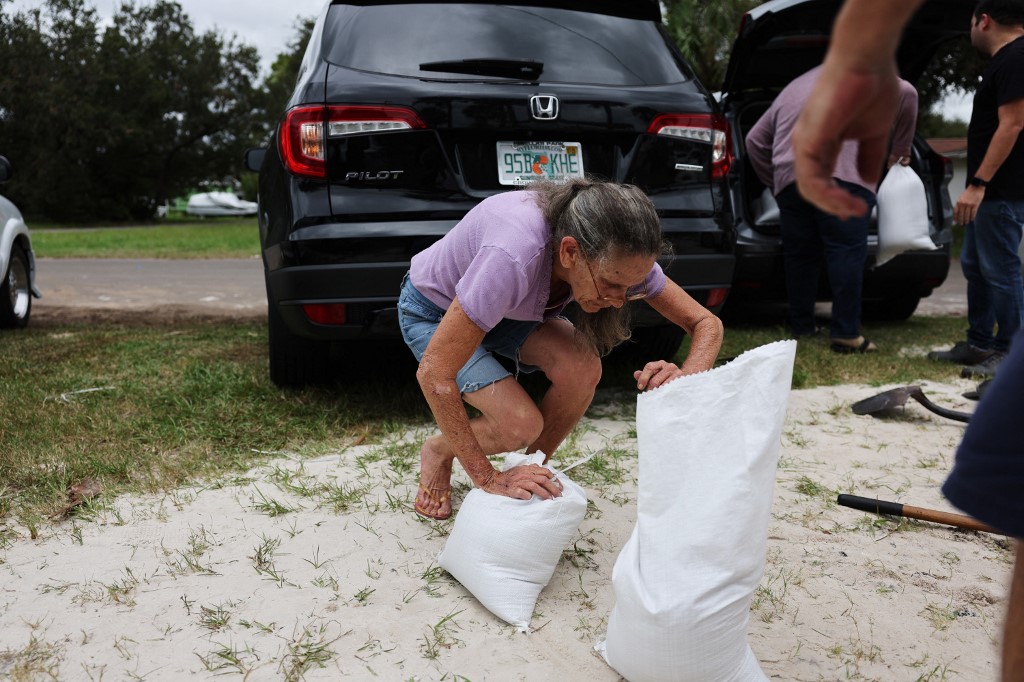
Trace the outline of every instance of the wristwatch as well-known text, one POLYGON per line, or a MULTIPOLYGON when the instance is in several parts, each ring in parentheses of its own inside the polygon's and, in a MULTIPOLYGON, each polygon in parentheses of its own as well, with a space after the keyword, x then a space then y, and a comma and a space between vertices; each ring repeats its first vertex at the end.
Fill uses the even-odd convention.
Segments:
POLYGON ((989 181, 981 179, 977 176, 973 176, 969 181, 968 184, 972 186, 979 187, 988 187, 989 181))

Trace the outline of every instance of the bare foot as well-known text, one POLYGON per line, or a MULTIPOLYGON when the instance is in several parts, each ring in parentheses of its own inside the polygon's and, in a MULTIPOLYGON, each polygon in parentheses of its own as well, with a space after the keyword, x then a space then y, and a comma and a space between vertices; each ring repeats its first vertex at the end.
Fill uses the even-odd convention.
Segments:
POLYGON ((427 439, 421 449, 420 478, 420 486, 415 502, 415 509, 419 514, 434 519, 443 520, 451 517, 451 478, 453 459, 447 458, 443 451, 443 442, 440 436, 434 436, 427 439))

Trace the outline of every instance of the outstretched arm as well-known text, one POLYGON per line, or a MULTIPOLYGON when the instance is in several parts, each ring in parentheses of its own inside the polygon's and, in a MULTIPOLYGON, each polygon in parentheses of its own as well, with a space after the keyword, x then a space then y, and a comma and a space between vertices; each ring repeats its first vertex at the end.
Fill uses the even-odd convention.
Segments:
POLYGON ((895 61, 895 53, 904 25, 924 0, 846 0, 833 27, 832 41, 821 74, 797 124, 793 137, 798 189, 802 196, 816 206, 843 219, 866 214, 868 208, 865 202, 838 187, 832 176, 842 142, 851 139, 859 141, 858 170, 867 182, 877 182, 887 155, 893 120, 899 105, 899 81, 895 61))
POLYGON ((667 319, 683 328, 692 337, 689 352, 681 367, 667 361, 655 361, 647 363, 642 370, 633 373, 639 390, 656 388, 678 377, 711 369, 718 355, 723 339, 723 325, 719 318, 698 303, 669 278, 662 290, 657 296, 646 299, 650 305, 667 319))

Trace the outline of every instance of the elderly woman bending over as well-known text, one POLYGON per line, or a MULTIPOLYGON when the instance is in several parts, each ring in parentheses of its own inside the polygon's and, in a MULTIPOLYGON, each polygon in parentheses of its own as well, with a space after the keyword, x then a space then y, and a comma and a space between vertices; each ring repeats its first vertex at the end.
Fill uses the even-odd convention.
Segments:
POLYGON ((649 198, 636 187, 579 179, 566 184, 542 184, 489 197, 476 206, 446 236, 413 258, 399 300, 399 318, 405 341, 419 361, 417 378, 441 432, 422 444, 416 512, 429 518, 444 519, 451 515, 450 486, 453 461, 458 460, 476 486, 488 492, 520 499, 559 497, 559 486, 546 468, 527 464, 501 473, 488 461, 488 455, 519 450, 552 454, 579 421, 592 401, 602 370, 601 357, 630 335, 623 305, 641 298, 692 337, 689 353, 681 367, 666 361, 649 362, 634 374, 639 390, 654 388, 680 376, 711 369, 719 351, 723 332, 721 321, 665 276, 656 259, 664 249, 659 219, 649 198), (552 383, 538 405, 494 355, 509 357, 518 372, 542 371, 552 383), (580 309, 575 326, 560 313, 574 300, 580 309), (470 420, 464 402, 477 409, 481 415, 470 420))

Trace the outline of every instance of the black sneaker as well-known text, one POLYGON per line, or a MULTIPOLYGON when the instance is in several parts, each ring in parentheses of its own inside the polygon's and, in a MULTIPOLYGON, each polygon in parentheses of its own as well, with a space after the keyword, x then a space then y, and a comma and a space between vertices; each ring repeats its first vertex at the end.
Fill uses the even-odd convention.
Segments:
POLYGON ((961 372, 961 378, 973 378, 994 377, 997 369, 1001 362, 1006 356, 1006 352, 994 351, 983 361, 974 365, 964 367, 961 372))
POLYGON ((976 348, 965 341, 959 341, 949 351, 935 351, 929 352, 927 356, 930 360, 948 362, 964 365, 977 365, 985 361, 993 355, 993 351, 976 348))

